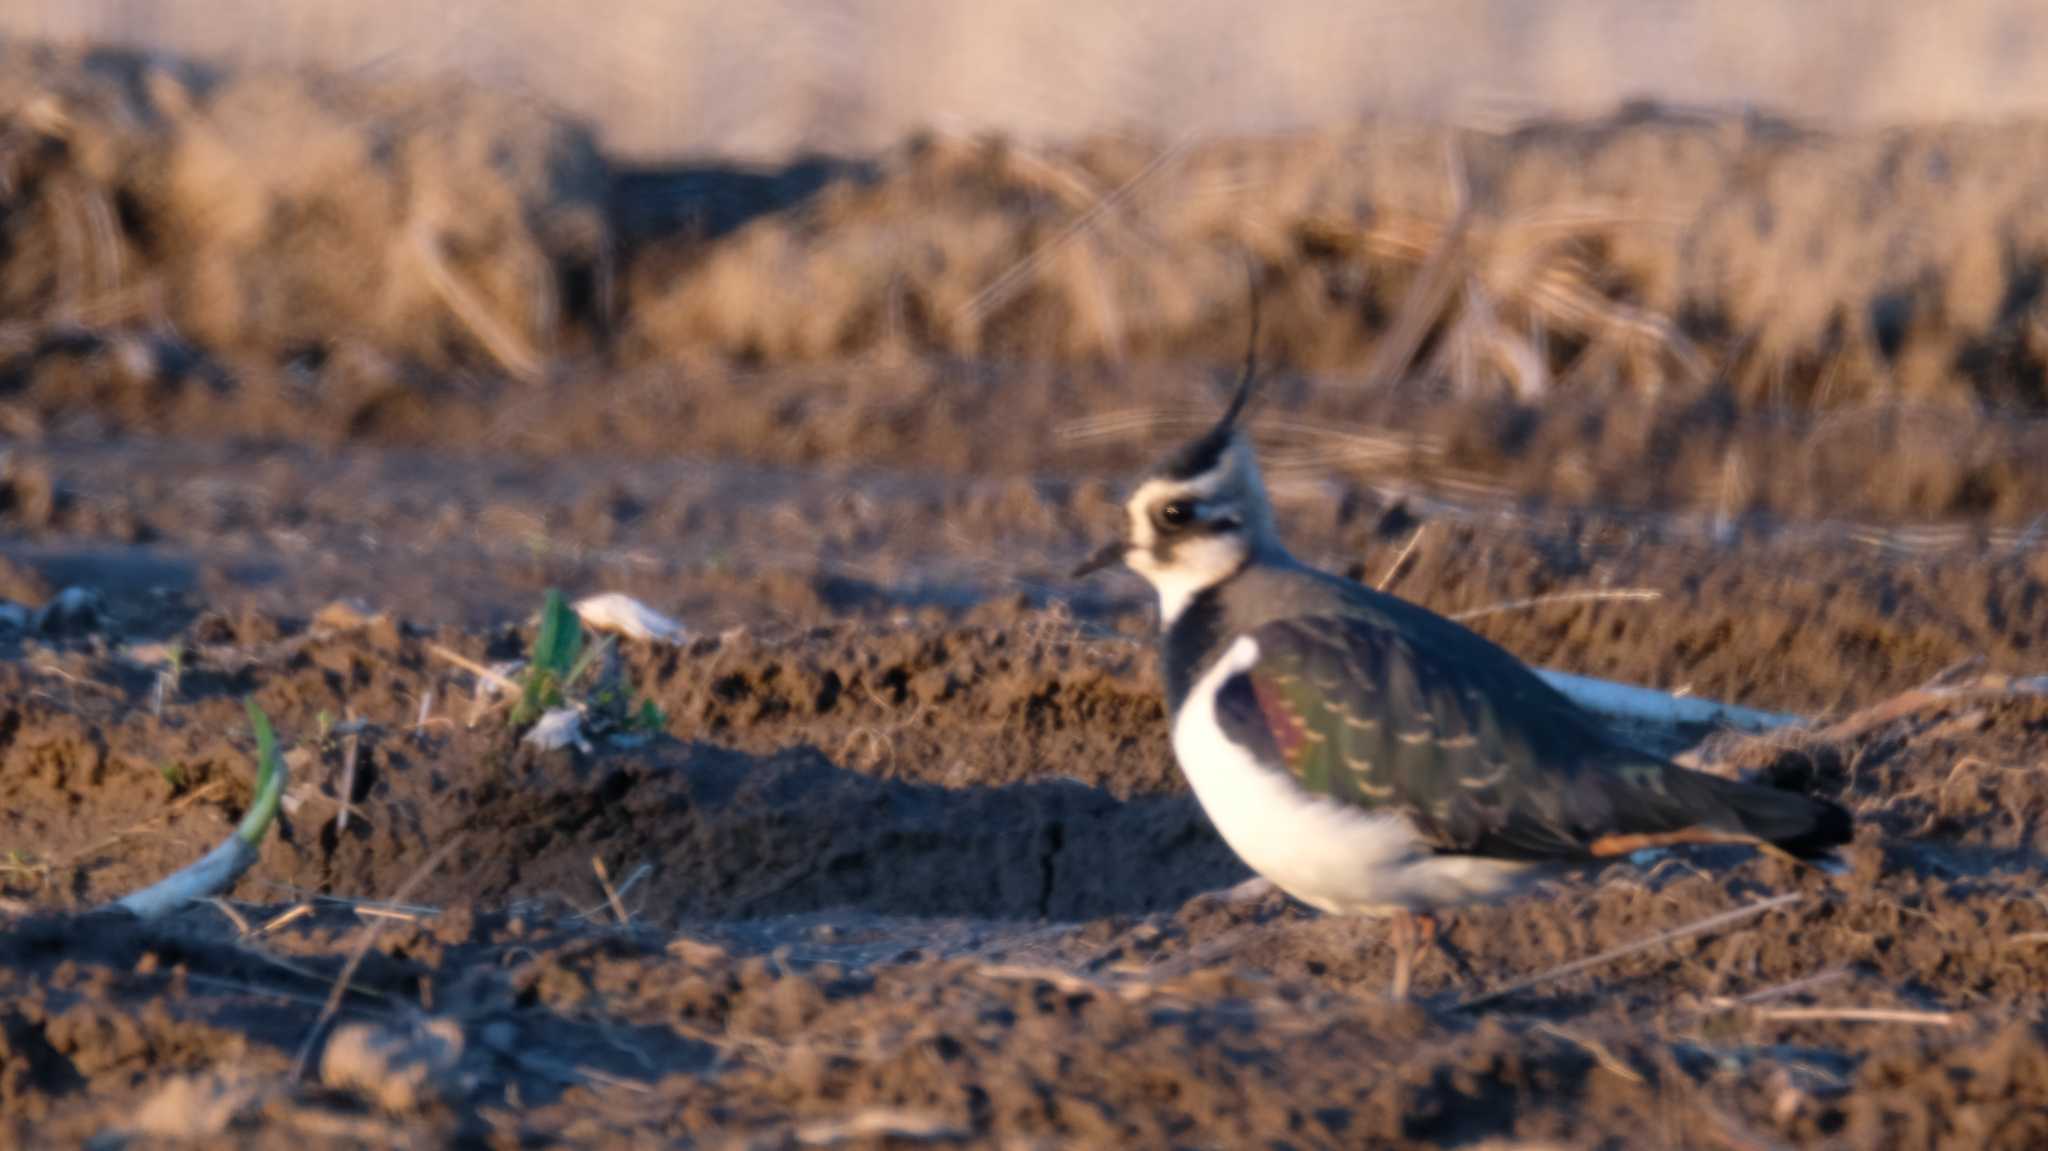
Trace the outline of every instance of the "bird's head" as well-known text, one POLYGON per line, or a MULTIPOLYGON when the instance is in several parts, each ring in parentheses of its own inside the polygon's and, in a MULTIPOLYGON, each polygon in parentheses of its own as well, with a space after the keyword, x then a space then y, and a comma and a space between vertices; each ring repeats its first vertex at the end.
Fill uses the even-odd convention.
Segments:
POLYGON ((1121 562, 1146 579, 1160 598, 1162 625, 1169 625, 1195 595, 1232 577, 1255 558, 1280 552, 1272 515, 1252 446, 1238 425, 1255 383, 1255 357, 1248 353, 1245 369, 1228 408, 1214 427, 1173 453, 1148 473, 1125 504, 1126 518, 1121 537, 1101 548, 1074 571, 1077 579, 1121 562))

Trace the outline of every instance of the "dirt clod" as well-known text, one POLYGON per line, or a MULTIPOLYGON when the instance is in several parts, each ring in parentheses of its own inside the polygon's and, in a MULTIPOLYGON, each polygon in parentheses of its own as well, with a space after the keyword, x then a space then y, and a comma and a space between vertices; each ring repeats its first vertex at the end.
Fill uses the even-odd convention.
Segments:
POLYGON ((339 1025, 324 1043, 319 1072, 321 1083, 337 1090, 356 1092, 390 1113, 405 1114, 456 1090, 452 1077, 464 1054, 464 1034, 459 1022, 446 1018, 427 1020, 413 1027, 395 1028, 362 1022, 339 1025))

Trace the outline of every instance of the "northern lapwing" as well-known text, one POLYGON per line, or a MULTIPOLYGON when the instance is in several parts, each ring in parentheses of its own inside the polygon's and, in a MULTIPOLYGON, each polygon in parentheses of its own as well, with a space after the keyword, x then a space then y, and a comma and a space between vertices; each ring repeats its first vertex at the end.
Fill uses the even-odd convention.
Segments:
POLYGON ((1686 769, 1629 745, 1508 652, 1451 620, 1396 597, 1310 567, 1291 556, 1280 541, 1252 447, 1237 426, 1256 377, 1250 360, 1229 406, 1214 428, 1168 457, 1128 499, 1126 531, 1076 570, 1077 578, 1121 562, 1149 581, 1159 600, 1161 660, 1175 756, 1207 816, 1241 860, 1289 895, 1323 912, 1389 917, 1395 960, 1392 994, 1405 998, 1416 958, 1435 942, 1438 911, 1509 896, 1544 874, 1650 848, 1703 843, 1746 843, 1808 857, 1849 840, 1853 826, 1846 810, 1826 800, 1686 769))

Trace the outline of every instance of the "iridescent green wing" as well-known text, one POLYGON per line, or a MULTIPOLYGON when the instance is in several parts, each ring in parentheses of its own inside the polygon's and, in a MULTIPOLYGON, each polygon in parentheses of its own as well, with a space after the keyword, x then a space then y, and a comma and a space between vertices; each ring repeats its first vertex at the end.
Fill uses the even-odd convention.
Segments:
POLYGON ((1696 817, 1663 786, 1669 765, 1619 748, 1571 704, 1508 654, 1463 630, 1424 635, 1392 618, 1328 616, 1273 622, 1250 633, 1260 652, 1254 665, 1222 686, 1216 710, 1226 735, 1292 774, 1304 788, 1362 809, 1407 815, 1425 842, 1441 850, 1510 857, 1588 856, 1605 836, 1682 826, 1696 817))

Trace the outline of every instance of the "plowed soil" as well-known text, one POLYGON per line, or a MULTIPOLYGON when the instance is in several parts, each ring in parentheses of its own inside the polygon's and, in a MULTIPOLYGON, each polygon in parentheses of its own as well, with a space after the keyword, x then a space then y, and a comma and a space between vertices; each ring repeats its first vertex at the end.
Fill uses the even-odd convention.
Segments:
POLYGON ((1676 524, 1585 513, 1562 522, 1385 505, 1370 488, 1289 506, 1286 527, 1305 550, 1455 614, 1538 663, 1813 714, 1833 724, 1800 736, 1710 741, 1703 763, 1842 797, 1862 819, 1839 875, 1728 852, 1627 862, 1450 922, 1451 955, 1423 967, 1415 1003, 1384 1000, 1391 959, 1378 926, 1317 916, 1271 893, 1222 894, 1247 877, 1183 790, 1170 759, 1139 590, 1116 579, 1069 598, 1057 577, 1106 510, 1090 486, 581 463, 536 472, 387 454, 120 444, 12 457, 17 482, 63 493, 48 524, 21 525, 8 572, 17 597, 90 586, 99 610, 70 634, 17 636, 4 676, 6 1046, 0 1110, 23 1145, 66 1146, 89 1137, 395 1145, 498 1141, 796 1146, 835 1143, 1438 1146, 1505 1140, 1559 1146, 2032 1146, 2048 1099, 2048 906, 2037 895, 2048 837, 2048 701, 2022 680, 2048 627, 2043 558, 2028 548, 1864 542, 1809 526, 1723 543, 1676 524), (544 752, 521 745, 458 662, 517 657, 532 638, 525 614, 548 587, 631 590, 693 626, 684 643, 621 642, 625 677, 667 716, 652 742, 544 752), (89 910, 190 860, 229 831, 251 794, 244 695, 261 701, 295 749, 291 809, 230 902, 144 925, 89 910), (1735 908, 1793 896, 1723 927, 1471 1005, 1481 993, 1735 908), (326 1052, 359 1048, 364 1025, 398 1052, 364 1070, 326 1052), (320 1007, 349 953, 370 947, 327 1026, 320 1007), (341 763, 357 742, 350 823, 339 826, 341 763), (1868 711, 1934 680, 1951 686, 1868 711))
MULTIPOLYGON (((935 300, 996 277, 1148 162, 1109 144, 1046 157, 923 142, 873 169, 744 187, 750 219, 650 239, 573 128, 527 109, 313 83, 80 71, 40 56, 24 74, 65 101, 0 103, 0 303, 0 868, 0 1141, 23 1146, 2038 1147, 2048 1142, 2048 707, 2048 495, 2040 466, 2040 302, 2031 127, 1841 142, 1760 123, 1625 122, 1470 141, 1474 196, 1494 223, 1601 194, 1686 219, 1679 244, 1579 245, 1557 290, 1599 290, 1607 326, 1554 344, 1556 377, 1458 371, 1461 320, 1436 317, 1400 383, 1368 371, 1428 251, 1341 291, 1341 262, 1443 226, 1355 234, 1264 222, 1277 372, 1255 417, 1286 535, 1301 555, 1463 619, 1533 663, 1808 716, 1799 730, 1690 748, 1699 765, 1838 797, 1859 819, 1839 866, 1813 869, 1731 848, 1630 859, 1453 919, 1406 1004, 1385 998, 1392 958, 1380 924, 1319 916, 1253 884, 1188 796, 1169 753, 1143 590, 1125 575, 1076 586, 1062 574, 1107 530, 1135 466, 1192 425, 1241 337, 1236 249, 1154 203, 1155 235, 1120 217, 980 328, 935 326, 935 300), (683 623, 681 641, 617 640, 618 674, 658 728, 545 752, 522 742, 480 669, 527 654, 544 591, 628 593, 683 623), (225 838, 253 795, 252 698, 281 732, 294 785, 258 864, 226 897, 147 924, 101 908, 225 838), (872 293, 759 295, 739 328, 722 292, 779 269, 820 292, 847 251, 902 243, 923 213, 991 243, 966 270, 943 250, 872 293), (1192 261, 1214 294, 1110 332, 1074 303, 1113 248, 1142 287, 1192 261), (1959 208, 1925 232, 1886 206, 1851 222, 1828 194, 1848 186, 1959 208), (623 316, 597 303, 607 230, 627 238, 623 316), (250 199, 221 223, 201 212, 212 171, 250 199), (337 291, 330 262, 366 235, 380 254, 337 291), (1666 355, 1684 341, 1712 368, 1699 377, 1666 355), (279 107, 327 134, 278 130, 279 107), (444 196, 488 185, 467 215, 444 196), (359 148, 367 119, 393 146, 359 148)), ((1428 135, 1340 180, 1350 145, 1277 140, 1190 157, 1193 173, 1296 171, 1302 219, 1441 151, 1428 135)))

